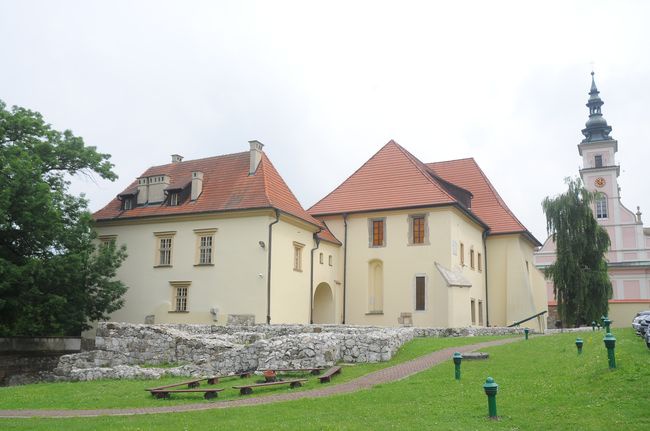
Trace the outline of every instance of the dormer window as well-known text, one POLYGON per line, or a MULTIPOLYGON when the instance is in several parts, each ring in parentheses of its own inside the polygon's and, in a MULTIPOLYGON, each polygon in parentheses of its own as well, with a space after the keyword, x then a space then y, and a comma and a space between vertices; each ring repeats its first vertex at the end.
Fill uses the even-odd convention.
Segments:
POLYGON ((169 205, 172 206, 178 206, 180 201, 180 193, 176 192, 174 192, 169 194, 169 205))
POLYGON ((131 210, 133 206, 133 203, 132 198, 125 198, 123 202, 123 210, 131 210))
POLYGON ((603 159, 602 155, 595 155, 595 160, 594 158, 595 163, 595 167, 598 168, 603 167, 603 159))

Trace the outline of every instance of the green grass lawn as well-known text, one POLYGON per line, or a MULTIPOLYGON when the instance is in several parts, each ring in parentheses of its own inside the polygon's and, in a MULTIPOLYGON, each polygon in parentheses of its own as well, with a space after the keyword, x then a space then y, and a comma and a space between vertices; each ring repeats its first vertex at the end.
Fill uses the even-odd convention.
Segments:
MULTIPOLYGON (((559 334, 486 349, 492 355, 488 361, 464 361, 462 381, 454 381, 453 364, 448 361, 409 378, 354 393, 319 399, 307 399, 268 405, 187 413, 75 419, 30 419, 0 420, 0 429, 64 429, 68 430, 97 429, 125 430, 140 429, 197 429, 270 429, 388 429, 411 430, 427 429, 454 430, 561 430, 646 429, 650 422, 650 352, 642 341, 628 329, 614 330, 617 341, 617 370, 609 370, 601 332, 587 332, 580 334, 585 342, 583 355, 577 356, 574 341, 577 334, 559 334), (497 401, 500 421, 486 419, 487 403, 482 387, 487 376, 492 376, 500 386, 497 401)), ((405 347, 395 361, 409 359, 427 351, 427 342, 452 342, 432 349, 475 342, 480 338, 463 339, 419 339, 405 347)), ((20 388, 5 388, 0 393, 0 408, 8 408, 6 398, 12 398, 20 388)), ((361 369, 366 365, 345 368, 344 373, 348 379, 353 372, 366 373, 361 369)), ((44 393, 57 385, 33 385, 22 388, 31 390, 40 386, 44 393)), ((22 409, 30 406, 28 401, 22 401, 22 409)))
MULTIPOLYGON (((190 394, 184 393, 172 394, 170 399, 156 399, 143 389, 191 380, 187 377, 170 377, 157 380, 107 380, 80 382, 47 383, 8 387, 0 387, 0 409, 81 409, 147 407, 194 403, 211 403, 240 398, 238 390, 232 389, 232 386, 263 380, 260 375, 245 379, 235 377, 225 379, 213 387, 226 388, 216 399, 205 401, 201 394, 190 394)), ((427 353, 452 346, 458 346, 503 338, 505 337, 485 337, 441 338, 419 338, 407 343, 389 362, 344 366, 343 372, 332 379, 332 384, 339 384, 368 373, 412 359, 427 353)), ((309 381, 301 388, 292 390, 308 390, 322 385, 317 380, 308 374, 282 374, 283 379, 307 377, 309 381)), ((265 396, 290 391, 289 386, 280 385, 255 390, 251 396, 265 396)), ((202 387, 209 387, 202 381, 202 387)))

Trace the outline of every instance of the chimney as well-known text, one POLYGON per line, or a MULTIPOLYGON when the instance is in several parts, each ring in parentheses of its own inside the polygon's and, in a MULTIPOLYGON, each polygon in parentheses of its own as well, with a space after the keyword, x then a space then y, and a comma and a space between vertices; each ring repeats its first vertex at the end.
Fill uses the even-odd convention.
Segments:
POLYGON ((138 185, 137 204, 140 205, 146 204, 148 200, 148 178, 146 177, 141 177, 139 178, 138 179, 138 185))
POLYGON ((172 163, 178 163, 182 162, 183 158, 183 156, 177 154, 173 154, 171 155, 172 161, 172 163))
POLYGON ((196 172, 192 172, 191 193, 191 200, 194 201, 199 197, 202 192, 203 177, 203 173, 198 171, 194 171, 196 172))
POLYGON ((250 160, 249 175, 254 175, 257 169, 262 157, 262 152, 263 144, 256 140, 251 140, 253 141, 249 141, 250 147, 250 160))

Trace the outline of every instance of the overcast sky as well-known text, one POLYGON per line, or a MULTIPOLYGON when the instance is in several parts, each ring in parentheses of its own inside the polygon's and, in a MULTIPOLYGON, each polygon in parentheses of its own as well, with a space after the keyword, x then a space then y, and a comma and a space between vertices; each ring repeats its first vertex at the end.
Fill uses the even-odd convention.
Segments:
POLYGON ((114 183, 74 178, 71 191, 86 194, 94 211, 102 207, 149 166, 168 163, 173 152, 190 159, 249 150, 247 140, 256 139, 264 143, 266 153, 306 209, 348 177, 392 138, 425 163, 473 156, 515 214, 541 242, 547 237, 541 199, 564 191, 564 177, 577 175, 581 162, 577 149, 588 113, 586 106, 592 67, 604 102, 603 113, 619 143, 620 182, 623 202, 631 210, 640 205, 647 226, 650 219, 648 172, 650 155, 650 2, 552 2, 448 1, 440 2, 268 1, 262 2, 134 1, 0 1, 0 100, 39 111, 57 129, 70 129, 100 151, 111 154, 119 180, 114 183))

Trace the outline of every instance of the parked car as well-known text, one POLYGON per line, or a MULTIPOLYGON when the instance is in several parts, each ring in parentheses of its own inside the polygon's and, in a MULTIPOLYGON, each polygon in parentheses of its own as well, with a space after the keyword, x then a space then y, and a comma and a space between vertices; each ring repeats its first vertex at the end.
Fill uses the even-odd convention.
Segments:
POLYGON ((639 329, 638 331, 639 335, 645 338, 648 330, 650 326, 650 314, 642 316, 641 315, 642 318, 639 323, 639 329))
POLYGON ((649 326, 646 331, 645 336, 645 341, 648 348, 650 349, 650 326, 649 326))
POLYGON ((637 311, 636 315, 633 320, 632 325, 633 329, 637 332, 638 335, 642 336, 646 333, 640 331, 641 321, 645 319, 646 316, 650 315, 650 310, 646 310, 638 312, 637 311))

